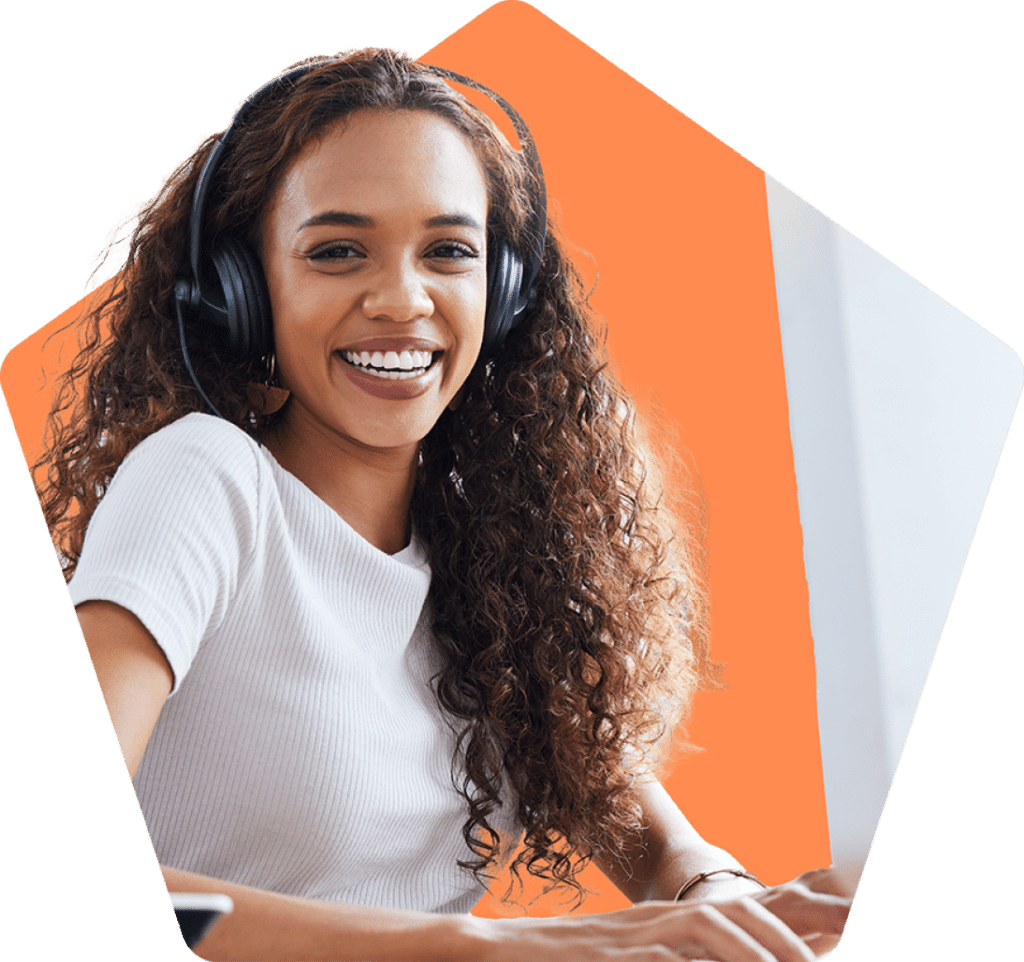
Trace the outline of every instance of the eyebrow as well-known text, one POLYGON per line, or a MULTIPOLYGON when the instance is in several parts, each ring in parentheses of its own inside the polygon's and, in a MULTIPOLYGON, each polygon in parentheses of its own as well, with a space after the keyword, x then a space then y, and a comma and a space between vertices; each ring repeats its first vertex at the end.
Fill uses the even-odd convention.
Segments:
POLYGON ((374 223, 373 219, 365 215, 341 211, 327 211, 312 216, 299 225, 298 231, 311 227, 328 225, 337 226, 372 227, 374 223))
POLYGON ((470 215, 459 213, 455 213, 438 216, 428 219, 425 223, 426 228, 432 228, 446 226, 463 226, 482 231, 484 229, 478 220, 470 215))
MULTIPOLYGON (((343 211, 325 211, 309 218, 299 225, 298 231, 311 227, 330 225, 335 226, 366 227, 376 226, 374 221, 370 216, 343 211)), ((477 219, 468 214, 460 213, 453 213, 435 216, 425 221, 425 227, 430 228, 449 226, 463 226, 482 231, 483 227, 477 219)))

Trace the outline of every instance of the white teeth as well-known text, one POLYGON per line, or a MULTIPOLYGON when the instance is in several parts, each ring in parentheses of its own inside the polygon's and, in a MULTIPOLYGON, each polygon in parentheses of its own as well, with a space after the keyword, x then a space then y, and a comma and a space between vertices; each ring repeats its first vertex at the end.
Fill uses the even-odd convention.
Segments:
POLYGON ((402 379, 419 376, 432 365, 433 355, 430 351, 405 350, 400 353, 393 351, 356 352, 348 351, 341 352, 347 361, 365 372, 386 379, 402 379))

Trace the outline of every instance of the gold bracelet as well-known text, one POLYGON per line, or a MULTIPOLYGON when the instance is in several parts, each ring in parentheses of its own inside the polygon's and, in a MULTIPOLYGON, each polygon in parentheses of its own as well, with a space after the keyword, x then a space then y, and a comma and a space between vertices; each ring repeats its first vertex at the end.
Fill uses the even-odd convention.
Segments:
POLYGON ((769 887, 755 876, 747 871, 729 868, 720 869, 698 873, 684 883, 675 896, 674 901, 680 901, 689 890, 701 882, 714 875, 721 874, 730 874, 734 876, 748 879, 757 883, 763 888, 769 887))

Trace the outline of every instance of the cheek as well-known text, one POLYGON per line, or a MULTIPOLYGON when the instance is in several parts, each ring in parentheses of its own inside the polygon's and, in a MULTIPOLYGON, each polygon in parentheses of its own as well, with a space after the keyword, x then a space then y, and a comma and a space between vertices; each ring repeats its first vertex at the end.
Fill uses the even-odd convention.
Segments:
POLYGON ((332 315, 329 309, 333 304, 332 300, 321 297, 316 285, 289 284, 287 278, 278 278, 270 292, 273 339, 278 364, 294 369, 301 360, 318 351, 322 353, 328 332, 328 325, 324 322, 332 315))

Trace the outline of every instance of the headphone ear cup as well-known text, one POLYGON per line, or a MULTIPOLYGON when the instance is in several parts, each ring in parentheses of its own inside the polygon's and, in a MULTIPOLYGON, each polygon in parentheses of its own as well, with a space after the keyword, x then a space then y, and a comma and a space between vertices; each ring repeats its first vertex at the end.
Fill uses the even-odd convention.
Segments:
POLYGON ((523 276, 523 262, 507 243, 499 241, 490 243, 488 250, 488 281, 484 336, 480 358, 485 361, 497 354, 509 332, 517 325, 521 308, 521 287, 523 276))
POLYGON ((210 257, 213 271, 204 276, 199 315, 200 323, 219 329, 225 353, 235 358, 256 360, 272 352, 272 329, 269 297, 261 264, 253 253, 237 239, 225 237, 214 242, 210 257), (215 273, 216 279, 209 275, 215 273))

